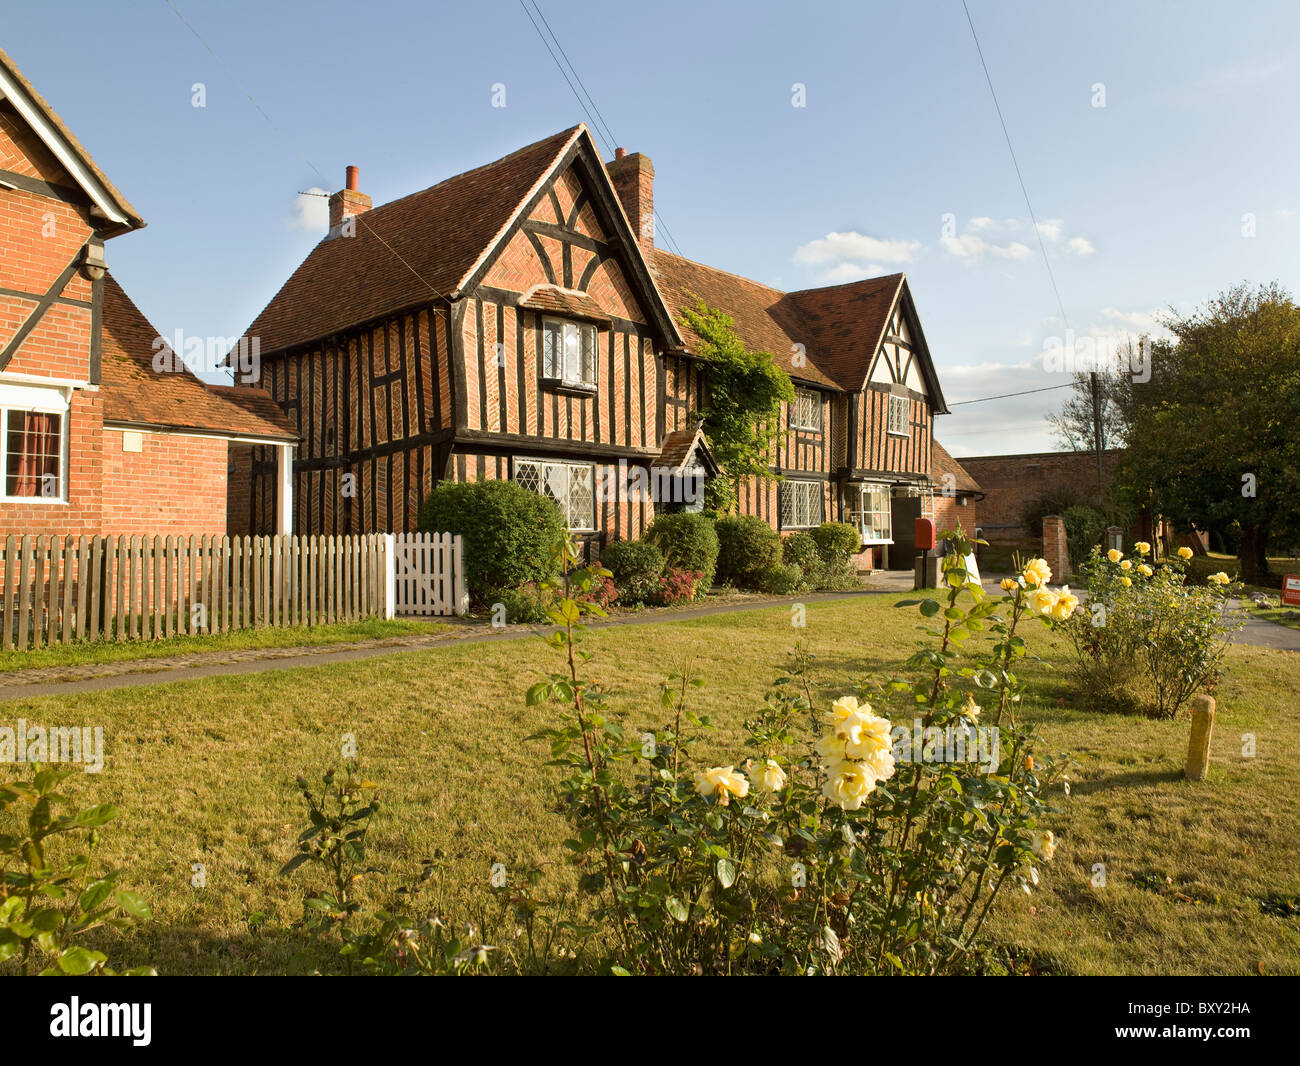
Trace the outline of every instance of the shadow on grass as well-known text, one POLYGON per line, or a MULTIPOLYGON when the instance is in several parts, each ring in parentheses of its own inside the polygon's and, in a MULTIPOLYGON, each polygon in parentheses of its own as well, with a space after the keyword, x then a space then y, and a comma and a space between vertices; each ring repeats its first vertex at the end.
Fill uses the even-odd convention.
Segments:
POLYGON ((1071 791, 1073 795, 1085 795, 1105 791, 1171 783, 1185 780, 1184 770, 1172 769, 1163 771, 1137 771, 1114 775, 1094 780, 1072 783, 1071 791))

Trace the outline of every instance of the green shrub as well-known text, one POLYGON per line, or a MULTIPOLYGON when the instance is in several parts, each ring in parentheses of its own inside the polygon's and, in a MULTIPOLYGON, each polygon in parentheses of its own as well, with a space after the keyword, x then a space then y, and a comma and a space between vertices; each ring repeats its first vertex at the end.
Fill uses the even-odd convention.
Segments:
POLYGON ((763 574, 781 561, 782 544, 780 535, 758 516, 728 516, 717 520, 716 531, 720 546, 716 573, 720 580, 740 588, 759 588, 763 574))
POLYGON ((810 533, 817 546, 823 559, 829 562, 839 558, 845 558, 858 552, 861 546, 861 537, 859 531, 851 525, 840 522, 824 522, 810 533))
POLYGON ((805 577, 802 567, 795 563, 777 563, 768 567, 760 577, 759 585, 762 591, 777 595, 786 595, 796 592, 804 585, 805 577))
POLYGON ((1050 515, 1063 515, 1065 511, 1076 505, 1079 501, 1077 494, 1066 492, 1057 492, 1030 502, 1021 510, 1020 522, 1031 538, 1038 539, 1042 537, 1043 529, 1043 518, 1050 515))
POLYGON ((509 481, 490 480, 466 483, 441 483, 423 500, 417 527, 423 532, 446 532, 463 535, 465 576, 468 589, 477 602, 483 602, 488 593, 503 588, 516 588, 526 583, 542 581, 553 575, 555 551, 567 534, 565 523, 553 501, 509 481))
POLYGON ((1147 552, 1113 560, 1094 548, 1078 576, 1087 583, 1087 604, 1072 614, 1064 628, 1075 649, 1074 677, 1078 704, 1085 710, 1145 714, 1157 718, 1174 718, 1198 691, 1212 692, 1222 676, 1224 654, 1233 634, 1244 622, 1227 608, 1228 595, 1241 590, 1225 576, 1207 585, 1187 584, 1183 561, 1177 557, 1155 564, 1147 552))
POLYGON ((719 552, 719 542, 713 521, 701 514, 678 513, 657 516, 644 538, 659 547, 668 566, 699 573, 701 577, 697 585, 696 599, 701 598, 713 584, 719 552))
POLYGON ((804 587, 812 590, 825 591, 848 590, 862 587, 858 575, 856 565, 847 557, 839 556, 829 561, 819 558, 814 565, 804 570, 804 587))
POLYGON ((1109 521, 1105 514, 1097 508, 1086 504, 1079 504, 1066 509, 1062 515, 1067 535, 1069 560, 1072 566, 1077 569, 1087 561, 1094 547, 1102 546, 1109 521))
POLYGON ((556 600, 554 594, 533 584, 528 584, 515 589, 508 588, 497 590, 488 596, 493 612, 492 624, 540 624, 547 621, 547 613, 556 600), (498 605, 504 609, 498 611, 498 605))
POLYGON ((664 554, 655 544, 637 540, 613 541, 600 552, 600 564, 611 572, 620 603, 629 606, 652 602, 660 588, 660 580, 666 565, 664 554))
POLYGON ((820 564, 822 556, 817 542, 809 532, 798 531, 790 534, 784 538, 782 548, 782 563, 797 565, 806 572, 820 564))

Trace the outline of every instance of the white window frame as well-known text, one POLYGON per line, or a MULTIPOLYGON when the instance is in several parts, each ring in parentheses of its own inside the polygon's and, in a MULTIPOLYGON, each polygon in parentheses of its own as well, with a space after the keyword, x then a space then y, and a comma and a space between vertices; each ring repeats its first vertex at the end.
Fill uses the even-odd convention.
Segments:
POLYGON ((858 505, 854 512, 857 517, 856 525, 862 535, 864 546, 892 544, 892 487, 888 483, 866 482, 854 486, 858 493, 858 505))
POLYGON ((544 316, 542 324, 541 378, 569 387, 592 390, 598 388, 599 332, 594 324, 544 316), (555 363, 555 357, 546 355, 547 338, 552 335, 558 336, 560 345, 559 362, 555 363))
POLYGON ((814 528, 825 520, 824 482, 804 479, 787 478, 780 483, 778 497, 781 530, 805 529, 814 528), (792 519, 787 521, 787 509, 792 519), (815 509, 811 505, 811 501, 816 501, 815 509))
POLYGON ((888 399, 887 433, 890 435, 906 437, 910 435, 910 427, 911 401, 910 397, 890 393, 888 399))
POLYGON ((814 390, 797 388, 795 400, 790 404, 789 421, 790 429, 822 432, 823 428, 822 394, 814 390))
POLYGON ((520 456, 512 460, 512 480, 535 492, 555 502, 571 532, 588 533, 596 532, 596 485, 595 464, 589 463, 520 456), (585 470, 590 501, 589 513, 582 515, 574 515, 573 490, 575 486, 569 478, 573 469, 585 470), (562 469, 564 478, 564 499, 562 503, 555 493, 553 479, 562 469), (543 483, 552 490, 543 492, 542 487, 543 483), (530 479, 527 473, 529 467, 534 468, 530 479), (576 516, 584 524, 573 524, 576 516))
POLYGON ((66 505, 68 493, 70 391, 66 388, 0 382, 0 502, 42 505, 66 505), (58 494, 50 496, 44 495, 28 496, 8 494, 8 468, 9 464, 8 429, 10 412, 35 412, 60 415, 60 437, 58 483, 58 494))

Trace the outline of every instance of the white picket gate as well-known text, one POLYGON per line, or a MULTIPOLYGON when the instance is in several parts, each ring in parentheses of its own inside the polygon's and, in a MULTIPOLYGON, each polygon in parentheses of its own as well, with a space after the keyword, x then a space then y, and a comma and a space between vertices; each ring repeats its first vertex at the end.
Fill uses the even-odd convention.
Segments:
POLYGON ((390 592, 388 600, 396 615, 460 615, 468 612, 469 598, 464 578, 462 537, 451 533, 388 534, 391 543, 388 555, 393 562, 389 572, 390 592))

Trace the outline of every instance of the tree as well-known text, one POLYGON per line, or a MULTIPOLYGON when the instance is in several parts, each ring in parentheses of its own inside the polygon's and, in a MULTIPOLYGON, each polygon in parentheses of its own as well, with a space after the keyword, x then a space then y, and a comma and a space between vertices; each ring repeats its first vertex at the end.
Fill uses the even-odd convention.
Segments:
POLYGON ((1129 498, 1181 524, 1231 535, 1239 528, 1238 551, 1242 580, 1251 584, 1271 584, 1266 552, 1272 534, 1294 528, 1300 514, 1300 308, 1277 282, 1253 288, 1243 283, 1221 293, 1195 312, 1165 322, 1174 340, 1152 344, 1151 380, 1133 385, 1121 479, 1129 498))
POLYGON ((781 405, 795 400, 794 387, 788 375, 776 364, 771 352, 748 350, 735 332, 733 318, 698 299, 694 308, 683 309, 681 321, 701 339, 699 354, 708 364, 708 385, 702 417, 706 439, 725 476, 725 494, 713 489, 707 502, 715 510, 734 511, 741 486, 747 477, 772 478, 770 467, 773 446, 786 432, 780 429, 781 405))

